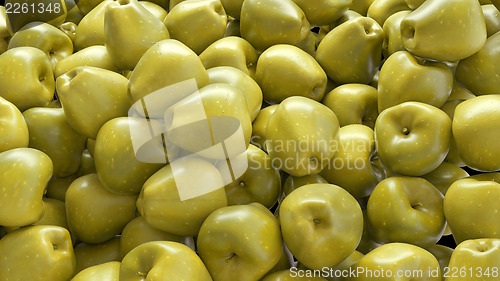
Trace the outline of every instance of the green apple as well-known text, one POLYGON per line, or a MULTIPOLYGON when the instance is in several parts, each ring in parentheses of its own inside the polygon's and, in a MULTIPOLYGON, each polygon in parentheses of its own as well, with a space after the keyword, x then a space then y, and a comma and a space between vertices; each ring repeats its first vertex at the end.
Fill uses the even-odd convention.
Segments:
POLYGON ((441 237, 445 229, 446 223, 443 208, 443 194, 429 182, 421 178, 415 177, 391 177, 380 182, 375 188, 369 198, 367 208, 370 231, 376 241, 381 243, 398 242, 402 242, 426 247, 435 244, 441 237))
POLYGON ((11 37, 8 48, 11 49, 24 46, 37 48, 45 52, 45 54, 49 57, 52 68, 53 71, 59 61, 67 57, 73 53, 73 44, 70 38, 63 32, 59 29, 47 23, 37 22, 31 22, 23 27, 11 37))
POLYGON ((339 84, 354 83, 359 83, 366 84, 371 81, 381 63, 381 51, 384 38, 383 31, 380 25, 374 20, 368 17, 356 17, 336 27, 325 36, 317 48, 316 59, 323 68, 330 79, 339 84))
POLYGON ((292 96, 303 96, 318 101, 322 99, 326 89, 327 81, 327 76, 321 67, 312 56, 297 47, 284 44, 279 44, 270 47, 260 55, 257 64, 255 79, 262 89, 265 101, 272 103, 278 103, 292 96))
POLYGON ((65 202, 65 195, 68 188, 72 181, 78 178, 73 175, 70 176, 61 178, 56 177, 52 177, 48 183, 46 188, 45 195, 49 198, 55 199, 61 201, 65 202))
MULTIPOLYGON (((100 3, 92 9, 85 12, 85 16, 83 18, 79 23, 76 31, 76 35, 74 45, 74 49, 78 51, 91 46, 98 45, 104 45, 104 21, 106 6, 115 1, 111 0, 96 0, 100 3)), ((85 0, 81 0, 77 3, 79 4, 82 2, 88 2, 85 0)))
POLYGON ((66 204, 62 201, 50 198, 43 198, 43 216, 36 222, 32 225, 46 225, 59 226, 65 228, 69 230, 67 220, 65 205, 66 204))
POLYGON ((309 98, 296 96, 298 97, 290 97, 281 102, 279 106, 269 119, 266 134, 266 148, 272 160, 272 165, 294 176, 302 176, 319 172, 327 165, 338 150, 339 130, 338 120, 335 114, 326 106, 309 98))
POLYGON ((375 136, 376 146, 379 158, 383 165, 388 169, 394 172, 410 176, 419 176, 430 172, 435 169, 443 162, 450 148, 451 128, 451 121, 447 114, 435 107, 421 102, 404 102, 404 103, 391 107, 381 112, 377 119, 375 126, 375 136))
POLYGON ((134 281, 139 280, 162 281, 178 280, 201 281, 213 281, 207 269, 195 252, 185 245, 176 242, 158 241, 153 241, 141 245, 135 248, 124 257, 120 266, 120 270, 119 277, 120 281, 134 281))
POLYGON ((348 9, 356 12, 364 16, 366 16, 370 5, 375 1, 373 0, 353 0, 351 5, 348 9))
POLYGON ((164 22, 170 34, 171 38, 178 40, 187 46, 197 54, 200 54, 210 45, 223 37, 226 28, 227 20, 227 16, 220 0, 189 0, 180 3, 170 10, 164 22))
POLYGON ((436 258, 429 252, 417 246, 403 243, 389 243, 375 249, 363 257, 353 266, 355 273, 346 280, 353 281, 366 281, 381 280, 386 281, 409 280, 417 280, 440 281, 441 277, 439 270, 439 264, 436 258))
POLYGON ((0 6, 0 55, 5 52, 8 48, 8 44, 11 37, 11 35, 8 30, 6 21, 7 17, 6 11, 4 6, 0 6))
POLYGON ((126 194, 136 194, 140 192, 143 185, 147 179, 159 169, 165 164, 148 163, 142 162, 137 158, 133 148, 133 143, 134 139, 131 135, 131 131, 136 131, 141 129, 145 124, 141 119, 137 118, 119 117, 106 122, 100 129, 96 139, 94 157, 96 169, 99 179, 105 188, 112 192, 126 194))
MULTIPOLYGON (((447 162, 443 162, 440 166, 433 171, 429 173, 422 176, 422 178, 426 179, 431 183, 444 195, 445 195, 450 186, 456 181, 460 179, 468 177, 470 175, 466 171, 456 165, 447 162)), ((450 235, 452 234, 448 224, 443 235, 450 235)))
POLYGON ((139 216, 129 222, 124 228, 121 234, 120 241, 120 252, 122 257, 123 257, 136 247, 142 244, 153 241, 170 241, 182 243, 184 241, 184 237, 168 233, 150 226, 142 216, 139 216))
POLYGON ((0 153, 14 148, 28 147, 29 139, 29 134, 27 125, 25 120, 22 114, 16 106, 10 102, 1 97, 0 98, 0 153))
POLYGON ((378 86, 378 106, 379 112, 398 104, 409 101, 414 101, 429 104, 439 108, 448 100, 453 87, 453 74, 450 68, 446 64, 437 62, 428 62, 420 63, 413 55, 406 51, 398 51, 390 56, 385 62, 380 71, 378 86))
POLYGON ((481 95, 500 94, 500 83, 497 78, 499 71, 499 59, 497 55, 499 51, 500 33, 496 33, 488 38, 485 45, 476 53, 460 61, 457 66, 456 75, 457 80, 465 86, 465 87, 476 95, 481 95))
POLYGON ((223 4, 224 9, 228 15, 238 20, 240 18, 241 12, 241 8, 244 1, 245 0, 221 0, 222 6, 223 4))
POLYGON ((164 21, 168 13, 167 11, 168 9, 161 6, 163 4, 160 2, 165 2, 170 0, 155 0, 160 3, 155 3, 154 0, 152 1, 139 1, 139 3, 158 19, 162 22, 164 21))
POLYGON ((0 96, 14 104, 21 112, 29 108, 37 106, 47 106, 52 100, 54 95, 55 85, 52 69, 49 59, 43 51, 33 47, 18 47, 7 51, 0 55, 0 96))
POLYGON ((465 178, 470 175, 463 169, 451 163, 444 162, 434 170, 429 173, 421 176, 425 179, 431 183, 444 195, 445 195, 450 186, 457 180, 465 178))
MULTIPOLYGON (((362 207, 363 215, 363 231, 362 235, 361 240, 356 250, 363 254, 366 254, 382 245, 374 240, 373 235, 370 230, 370 227, 366 208, 368 198, 365 201, 362 207)), ((361 200, 357 202, 359 203, 361 200)))
POLYGON ((363 217, 361 209, 357 201, 345 190, 338 186, 329 184, 308 184, 300 187, 292 192, 284 199, 279 208, 280 212, 279 216, 284 242, 290 251, 302 264, 311 269, 320 269, 337 265, 354 252, 360 241, 363 228, 363 217))
POLYGON ((91 46, 81 50, 59 61, 56 66, 54 73, 55 77, 57 78, 71 70, 77 67, 86 66, 96 67, 101 69, 113 71, 119 73, 120 71, 114 64, 105 46, 97 45, 99 46, 91 46))
POLYGON ((203 223, 198 235, 197 244, 198 253, 215 281, 222 281, 238 280, 243 281, 258 280, 262 277, 277 264, 282 254, 282 241, 278 223, 275 217, 262 205, 258 203, 254 203, 247 205, 240 205, 221 208, 211 213, 203 223))
POLYGON ((83 136, 87 138, 95 139, 101 127, 108 121, 115 118, 127 116, 130 105, 127 94, 128 79, 117 73, 108 70, 87 66, 85 67, 78 67, 60 76, 56 82, 56 88, 68 122, 73 129, 83 136))
POLYGON ((113 262, 109 262, 93 266, 85 269, 81 271, 72 278, 71 281, 119 281, 119 272, 121 263, 116 261, 111 261, 113 262))
POLYGON ((412 11, 408 10, 404 10, 395 13, 388 17, 383 24, 384 38, 382 49, 384 57, 388 58, 392 54, 399 51, 405 51, 405 49, 401 35, 401 27, 400 29, 401 21, 412 11))
POLYGON ((385 178, 385 172, 371 161, 375 153, 375 143, 373 130, 366 126, 358 124, 344 126, 340 128, 339 133, 340 137, 338 147, 338 151, 330 162, 320 173, 328 182, 342 187, 350 193, 353 197, 358 198, 369 196, 374 188, 381 180, 385 178))
POLYGON ((246 40, 240 37, 232 36, 226 37, 216 41, 206 48, 199 56, 203 64, 207 70, 214 67, 223 66, 229 66, 237 68, 253 78, 255 75, 255 69, 257 64, 258 54, 254 47, 246 40))
POLYGON ((499 276, 500 260, 500 239, 474 239, 462 242, 457 246, 452 255, 449 262, 449 269, 446 273, 445 281, 483 280, 488 281, 498 280, 499 276))
POLYGON ((37 222, 43 215, 44 211, 42 197, 48 182, 52 176, 53 166, 51 159, 44 152, 30 148, 15 148, 0 153, 0 191, 3 195, 0 199, 0 225, 5 226, 25 226, 37 222))
POLYGON ((53 174, 58 177, 65 177, 74 174, 79 168, 82 154, 85 147, 86 138, 80 135, 68 124, 66 115, 62 108, 48 108, 36 107, 25 111, 23 114, 29 130, 29 147, 37 149, 47 154, 51 159, 54 165, 53 174))
POLYGON ((293 0, 304 12, 309 22, 314 26, 320 26, 332 24, 342 16, 344 12, 346 12, 352 4, 353 0, 328 1, 322 0, 293 0))
POLYGON ((67 191, 65 196, 66 210, 69 228, 74 235, 81 241, 88 243, 102 243, 112 238, 121 232, 125 225, 134 218, 136 196, 112 193, 104 188, 96 174, 91 174, 81 177, 72 182, 67 191))
POLYGON ((276 44, 287 44, 294 45, 303 41, 308 35, 310 31, 310 24, 301 8, 291 0, 268 0, 264 2, 260 0, 245 0, 241 8, 240 27, 242 37, 254 46, 258 50, 262 51, 276 44))
POLYGON ((224 37, 232 37, 230 36, 237 37, 241 37, 240 26, 240 21, 234 18, 231 19, 229 16, 228 21, 228 22, 226 26, 226 30, 224 34, 224 37))
POLYGON ((300 187, 305 185, 319 183, 328 183, 328 181, 318 174, 311 174, 306 176, 298 177, 290 175, 287 177, 283 186, 283 196, 288 196, 291 192, 300 187))
POLYGON ((363 124, 373 129, 378 115, 377 100, 377 89, 371 86, 362 84, 345 84, 335 88, 324 96, 322 103, 331 109, 337 116, 341 127, 352 124, 363 124))
POLYGON ((44 281, 48 280, 59 281, 65 281, 70 280, 75 271, 75 258, 69 232, 64 228, 56 226, 29 226, 20 229, 8 234, 0 240, 0 280, 21 280, 44 281))
POLYGON ((308 54, 314 58, 316 54, 317 40, 317 34, 313 32, 310 32, 306 38, 301 42, 295 45, 297 47, 308 54))
POLYGON ((209 77, 199 57, 184 44, 176 40, 171 39, 167 39, 157 43, 146 51, 138 63, 131 75, 129 81, 129 91, 132 101, 135 102, 156 91, 165 87, 190 79, 195 78, 198 90, 209 84, 209 77), (158 73, 162 73, 162 79, 157 78, 158 73), (182 68, 177 67, 182 64, 182 68))
POLYGON ((404 18, 401 23, 401 34, 405 48, 411 53, 417 56, 440 61, 457 61, 469 57, 481 49, 485 43, 487 36, 485 23, 481 7, 477 0, 458 0, 453 2, 437 0, 430 0, 425 2, 404 18))
POLYGON ((267 151, 266 145, 267 129, 268 123, 271 116, 275 111, 279 105, 278 104, 272 105, 261 109, 252 124, 252 134, 251 143, 261 149, 267 151))
POLYGON ((483 14, 485 21, 487 31, 487 35, 488 39, 490 37, 499 31, 500 31, 500 12, 494 5, 490 4, 486 4, 481 6, 483 14))
POLYGON ((103 0, 78 0, 76 1, 75 1, 78 7, 82 12, 82 13, 86 15, 87 14, 96 8, 103 0))
POLYGON ((203 222, 209 214, 218 209, 227 205, 227 201, 225 192, 223 188, 224 184, 221 174, 213 164, 208 161, 195 157, 188 157, 179 159, 173 163, 162 168, 155 173, 145 182, 137 201, 137 208, 139 213, 143 216, 147 223, 153 227, 172 234, 190 236, 194 236, 198 233, 203 222), (190 195, 187 200, 184 198, 185 194, 190 195), (208 189, 213 187, 217 188, 212 191, 208 189), (192 177, 192 173, 196 173, 196 177, 192 177))
POLYGON ((115 237, 107 241, 99 244, 93 244, 81 243, 77 244, 74 248, 74 252, 76 260, 76 268, 75 272, 77 273, 87 268, 97 265, 113 261, 121 261, 120 244, 121 237, 115 237))
POLYGON ((261 280, 274 273, 280 271, 289 270, 291 266, 291 262, 293 261, 293 258, 291 254, 286 248, 285 245, 282 250, 282 253, 280 259, 276 265, 270 270, 264 276, 261 280))
POLYGON ((145 52, 156 43, 162 40, 170 38, 169 32, 163 23, 151 13, 141 4, 136 0, 129 0, 125 1, 114 1, 106 6, 104 21, 104 41, 107 50, 115 65, 122 70, 132 70, 145 52))
POLYGON ((227 195, 228 205, 242 205, 257 202, 269 208, 273 207, 278 200, 281 190, 281 183, 279 171, 273 168, 271 162, 271 158, 264 151, 251 144, 245 153, 235 157, 240 158, 247 158, 242 161, 248 161, 248 167, 245 173, 234 181, 224 187, 227 195))
POLYGON ((375 0, 369 7, 367 11, 367 16, 374 19, 381 26, 383 26, 388 18, 392 15, 398 12, 403 11, 410 10, 405 0, 375 0))
POLYGON ((75 174, 76 177, 80 177, 89 174, 96 173, 95 163, 93 158, 91 154, 86 150, 82 153, 82 155, 81 160, 79 168, 75 174))
POLYGON ((67 9, 67 13, 65 21, 65 22, 62 24, 71 22, 77 25, 85 15, 80 9, 77 5, 76 2, 80 2, 80 0, 65 0, 66 7, 67 9))
MULTIPOLYGON (((73 44, 76 38, 76 34, 77 24, 76 24, 72 22, 65 22, 59 26, 59 30, 63 32, 67 37, 69 37, 72 43, 73 44)), ((68 55, 70 55, 74 52, 70 52, 72 53, 68 55)))
POLYGON ((446 193, 444 200, 444 213, 457 244, 469 239, 488 238, 500 238, 500 215, 498 208, 500 201, 500 183, 498 183, 500 176, 496 173, 482 175, 478 178, 475 176, 458 180, 451 185, 446 193))
POLYGON ((261 109, 263 97, 262 91, 258 84, 248 75, 242 71, 234 67, 226 66, 221 66, 217 67, 214 67, 207 70, 209 77, 209 84, 222 83, 226 83, 236 87, 240 89, 242 93, 245 97, 249 114, 252 121, 255 119, 261 109))
POLYGON ((354 251, 350 256, 337 265, 331 268, 328 272, 328 276, 325 276, 325 279, 329 281, 343 281, 347 279, 346 277, 345 277, 351 268, 365 255, 360 252, 356 251, 354 251))
POLYGON ((495 171, 500 169, 500 159, 496 156, 500 153, 500 149, 496 142, 498 136, 500 125, 500 112, 499 108, 500 102, 500 95, 486 95, 467 100, 461 103, 456 107, 452 125, 454 137, 460 157, 466 165, 474 169, 484 171, 495 171))

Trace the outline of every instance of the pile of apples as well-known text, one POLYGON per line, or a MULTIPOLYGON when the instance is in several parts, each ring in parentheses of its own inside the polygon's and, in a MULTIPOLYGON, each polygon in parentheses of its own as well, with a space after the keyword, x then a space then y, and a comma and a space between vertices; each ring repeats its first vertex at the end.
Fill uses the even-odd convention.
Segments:
POLYGON ((149 2, 133 0, 10 0, 0 10, 0 281, 119 281, 140 280, 156 281, 417 280, 500 280, 500 172, 500 113, 500 0, 153 0, 149 2), (166 95, 159 102, 146 104, 153 93, 183 84, 184 98, 166 95), (150 138, 147 160, 134 142, 133 131, 150 138), (186 200, 181 192, 180 179, 195 191, 206 190, 186 200), (456 249, 436 244, 443 236, 453 235, 456 249), (157 114, 167 100, 177 107, 164 116, 157 114), (225 137, 200 130, 206 120, 225 137), (213 145, 224 148, 224 158, 205 151, 213 145), (237 120, 218 127, 212 123, 222 117, 237 120), (166 124, 176 129, 156 134, 151 132, 166 124), (144 110, 142 116, 130 116, 131 108, 144 110), (202 108, 206 119, 197 119, 195 108, 202 108), (237 174, 236 159, 248 164, 237 174), (236 138, 236 132, 241 133, 241 142, 225 142, 236 138))

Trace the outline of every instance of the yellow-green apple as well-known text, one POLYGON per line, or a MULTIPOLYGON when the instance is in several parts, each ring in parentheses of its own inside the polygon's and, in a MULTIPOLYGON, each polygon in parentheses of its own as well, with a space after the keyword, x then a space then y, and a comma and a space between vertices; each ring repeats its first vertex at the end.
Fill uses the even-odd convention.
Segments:
POLYGON ((241 37, 233 36, 227 36, 216 41, 206 48, 199 56, 203 64, 207 70, 220 66, 228 66, 236 68, 253 78, 255 77, 255 72, 258 58, 258 54, 254 47, 247 41, 241 37))
POLYGON ((133 249, 138 246, 145 243, 153 241, 170 241, 182 243, 184 241, 184 237, 168 233, 150 226, 142 216, 138 216, 127 224, 124 228, 121 234, 120 241, 120 248, 121 256, 123 257, 133 249))
POLYGON ((496 156, 500 154, 500 148, 497 144, 498 137, 500 136, 500 95, 486 95, 467 100, 461 103, 456 107, 452 125, 454 137, 460 157, 468 167, 483 171, 493 171, 500 170, 500 158, 496 156))
POLYGON ((97 265, 113 261, 121 261, 120 246, 121 237, 115 237, 111 239, 102 243, 96 244, 78 243, 74 248, 74 252, 76 260, 76 268, 75 272, 77 273, 87 268, 97 265))
POLYGON ((375 249, 360 259, 353 267, 355 273, 349 276, 346 280, 353 281, 368 281, 379 280, 388 281, 411 280, 417 280, 440 281, 441 277, 439 270, 439 264, 436 258, 429 252, 424 249, 414 245, 402 243, 390 243, 381 246, 375 249))
POLYGON ((56 81, 56 87, 58 95, 70 126, 81 135, 87 138, 95 139, 101 127, 108 121, 115 118, 127 116, 130 105, 127 94, 128 79, 119 74, 112 71, 93 67, 86 66, 75 68, 60 76, 56 81))
POLYGON ((444 213, 455 240, 458 244, 466 240, 482 238, 495 238, 500 239, 500 214, 499 210, 500 198, 500 174, 496 173, 492 173, 461 179, 456 181, 451 185, 446 193, 444 200, 444 213))
POLYGON ((53 166, 51 159, 44 152, 30 148, 15 148, 0 153, 0 190, 3 195, 0 198, 0 225, 5 226, 25 226, 37 222, 43 215, 43 203, 42 198, 48 182, 52 176, 53 166))
POLYGON ((93 266, 85 269, 81 271, 72 278, 71 281, 119 281, 119 272, 121 263, 117 261, 109 262, 93 266))
POLYGON ((6 151, 10 149, 17 148, 28 147, 29 141, 29 134, 27 125, 25 120, 22 114, 16 106, 0 96, 0 152, 6 151))
POLYGON ((79 169, 82 154, 85 147, 86 138, 80 135, 68 124, 66 115, 62 108, 49 108, 36 107, 26 110, 23 114, 29 130, 29 147, 37 149, 47 154, 51 159, 53 163, 53 175, 59 177, 65 177, 73 174, 79 169))
POLYGON ((120 281, 132 281, 141 280, 162 281, 179 280, 202 281, 213 281, 207 269, 195 252, 185 245, 176 242, 164 241, 153 241, 140 245, 135 248, 124 257, 120 266, 120 270, 119 277, 120 281))
POLYGON ((174 164, 169 164, 159 170, 150 177, 144 184, 136 203, 138 211, 151 226, 169 233, 178 235, 193 236, 197 235, 203 222, 209 214, 218 209, 227 205, 226 194, 223 187, 224 183, 221 173, 211 162, 197 157, 189 157, 181 159, 177 159, 174 164), (196 195, 188 198, 183 196, 184 192, 196 195), (213 190, 207 190, 208 186, 220 188, 213 190), (193 171, 196 171, 196 177, 193 177, 193 171))
POLYGON ((115 65, 122 70, 132 70, 145 52, 153 45, 162 40, 170 38, 169 33, 165 25, 156 17, 151 13, 140 3, 136 0, 128 0, 126 1, 114 1, 106 6, 104 21, 104 42, 107 50, 115 65))
POLYGON ((378 106, 379 112, 398 104, 409 101, 421 102, 435 106, 439 108, 447 101, 453 87, 453 74, 450 68, 446 64, 438 62, 419 62, 418 59, 406 51, 399 51, 388 57, 380 71, 378 86, 378 106))
POLYGON ((224 187, 227 195, 228 205, 241 205, 256 202, 260 203, 268 208, 272 208, 278 200, 281 190, 281 183, 279 171, 273 168, 271 162, 271 158, 264 151, 251 144, 245 153, 236 157, 248 162, 248 167, 246 171, 243 175, 224 187))
POLYGON ((371 86, 362 84, 344 84, 327 93, 322 101, 322 103, 331 109, 337 116, 341 127, 352 124, 363 124, 373 129, 378 115, 377 102, 377 89, 371 86))
POLYGON ((304 185, 293 191, 284 199, 279 208, 280 212, 279 216, 284 242, 290 251, 302 264, 311 269, 320 269, 337 265, 354 252, 360 241, 363 229, 363 215, 359 204, 347 191, 336 185, 319 183, 315 184, 304 185))
POLYGON ((339 132, 339 124, 336 115, 328 107, 314 100, 304 97, 297 96, 295 97, 290 97, 281 102, 277 109, 271 116, 268 123, 266 134, 266 147, 270 157, 271 157, 273 166, 278 168, 294 176, 302 176, 319 172, 327 165, 338 150, 339 132))
POLYGON ((15 231, 8 234, 0 240, 0 280, 21 280, 44 281, 48 280, 59 281, 67 281, 74 275, 75 265, 75 257, 73 251, 72 243, 69 232, 64 228, 56 226, 28 226, 15 231))
POLYGON ((67 57, 73 53, 73 44, 70 38, 63 32, 59 29, 47 23, 37 22, 31 22, 23 27, 11 37, 9 44, 9 49, 20 47, 34 47, 43 51, 49 58, 53 72, 56 66, 59 61, 67 57))
POLYGON ((445 274, 445 281, 457 281, 474 280, 491 281, 498 280, 500 276, 499 270, 500 266, 500 239, 473 239, 462 242, 457 246, 452 255, 449 262, 449 267, 445 274))
POLYGON ((24 111, 29 108, 37 106, 47 106, 52 100, 54 95, 55 85, 52 69, 49 59, 43 51, 33 47, 19 47, 7 51, 0 55, 0 96, 14 104, 20 111, 24 111))
POLYGON ((433 106, 419 102, 406 102, 401 104, 391 107, 381 112, 377 119, 374 132, 378 156, 384 167, 394 172, 410 176, 419 176, 430 172, 435 169, 443 162, 450 148, 451 128, 451 121, 447 114, 433 106))
POLYGON ((367 215, 369 222, 370 231, 377 242, 385 243, 394 242, 402 242, 426 247, 435 244, 441 237, 445 229, 445 218, 443 210, 443 194, 429 182, 421 178, 415 177, 391 177, 380 182, 375 188, 369 198, 367 208, 367 215))
POLYGON ((79 178, 72 182, 67 191, 65 197, 66 210, 69 228, 74 235, 81 241, 88 243, 102 243, 112 238, 121 232, 125 225, 134 218, 136 195, 119 194, 113 193, 105 189, 96 174, 90 174, 79 178))
POLYGON ((208 269, 214 281, 225 281, 238 280, 243 281, 258 280, 262 277, 278 263, 282 254, 282 241, 278 223, 272 213, 259 203, 252 203, 248 205, 227 206, 212 212, 203 223, 198 235, 197 242, 198 253, 208 269))
POLYGON ((330 162, 320 173, 329 183, 341 186, 356 198, 360 198, 369 196, 375 187, 385 176, 385 172, 372 163, 372 158, 375 154, 375 143, 373 130, 365 125, 355 124, 342 126, 339 131, 340 138, 338 145, 338 151, 330 162))

